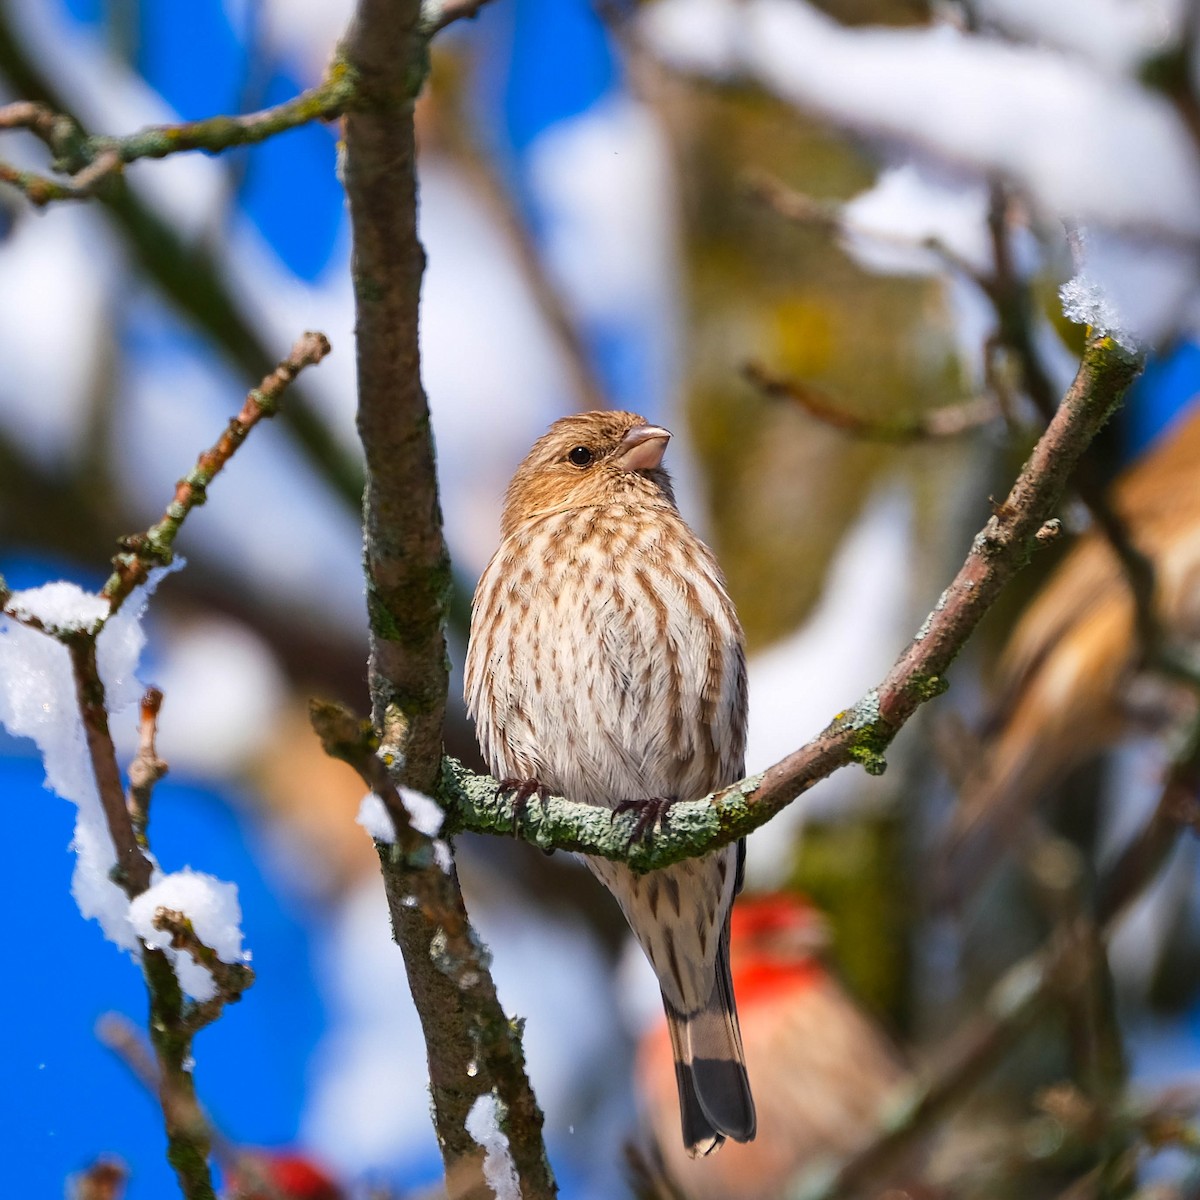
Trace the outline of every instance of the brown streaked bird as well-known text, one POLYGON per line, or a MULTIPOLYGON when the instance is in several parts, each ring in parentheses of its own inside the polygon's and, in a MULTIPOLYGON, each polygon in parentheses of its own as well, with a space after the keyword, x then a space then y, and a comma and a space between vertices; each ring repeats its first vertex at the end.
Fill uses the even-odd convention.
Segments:
MULTIPOLYGON (((669 803, 700 797, 743 777, 747 697, 742 631, 715 558, 680 517, 662 460, 670 433, 632 413, 603 411, 564 417, 537 441, 509 484, 502 519, 502 541, 475 590, 464 694, 486 761, 503 786, 526 798, 539 789, 616 811, 636 807, 643 834, 669 815, 669 803)), ((740 844, 640 876, 624 866, 592 857, 584 861, 615 896, 659 979, 673 1047, 684 1144, 692 1155, 708 1153, 729 1137, 742 1142, 754 1138, 755 1124, 729 972, 728 925, 744 850, 740 844)))
MULTIPOLYGON (((667 1194, 683 1193, 691 1200, 767 1200, 788 1195, 805 1170, 818 1171, 864 1147, 877 1134, 899 1090, 912 1079, 887 1036, 842 987, 820 959, 829 937, 822 915, 802 898, 784 893, 740 899, 731 919, 732 978, 738 993, 747 1066, 759 1103, 757 1137, 752 1144, 728 1147, 714 1163, 689 1161, 673 1135, 671 1052, 666 1029, 656 1024, 639 1043, 636 1073, 637 1089, 654 1143, 650 1166, 667 1176, 667 1194)), ((915 1171, 916 1161, 896 1166, 893 1178, 915 1171)))
MULTIPOLYGON (((1017 820, 1048 789, 1072 770, 1113 744, 1131 729, 1136 714, 1128 692, 1141 666, 1142 652, 1136 631, 1134 602, 1122 567, 1102 534, 1093 530, 1079 539, 1023 614, 1002 653, 997 671, 997 701, 980 762, 965 780, 950 842, 951 874, 961 877, 984 850, 985 838, 1017 820)), ((1195 408, 1116 480, 1109 497, 1135 545, 1149 558, 1155 570, 1157 620, 1172 645, 1194 645, 1200 636, 1200 408, 1195 408)), ((1159 717, 1178 709, 1181 694, 1159 689, 1159 717)))

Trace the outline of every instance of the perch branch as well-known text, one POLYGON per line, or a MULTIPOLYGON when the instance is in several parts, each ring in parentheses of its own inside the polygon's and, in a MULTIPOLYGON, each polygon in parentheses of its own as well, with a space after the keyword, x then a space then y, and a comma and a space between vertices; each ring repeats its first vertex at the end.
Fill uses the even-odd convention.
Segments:
POLYGON ((705 798, 672 805, 666 834, 628 846, 632 819, 558 798, 528 804, 522 813, 497 793, 497 783, 447 759, 438 795, 447 806, 447 829, 517 835, 544 848, 571 849, 623 862, 642 872, 713 850, 757 829, 801 794, 839 768, 856 761, 872 774, 885 769, 884 751, 919 706, 945 690, 947 670, 1001 590, 1039 546, 1073 468, 1088 445, 1117 407, 1141 365, 1109 338, 1090 338, 1078 374, 1007 496, 975 538, 964 563, 908 647, 879 686, 834 720, 814 739, 764 772, 705 798))

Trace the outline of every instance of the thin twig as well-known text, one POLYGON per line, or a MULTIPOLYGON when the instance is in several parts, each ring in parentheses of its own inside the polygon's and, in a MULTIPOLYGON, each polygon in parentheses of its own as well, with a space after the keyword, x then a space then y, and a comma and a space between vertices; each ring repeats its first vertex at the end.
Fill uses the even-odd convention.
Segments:
POLYGON ((258 112, 235 116, 217 116, 191 122, 147 127, 125 136, 86 135, 75 121, 39 102, 19 101, 0 108, 0 130, 26 129, 41 139, 54 155, 54 168, 71 176, 62 182, 0 165, 0 180, 21 188, 32 202, 40 206, 52 201, 80 199, 93 194, 98 183, 130 163, 143 158, 162 158, 175 153, 199 150, 214 154, 236 146, 253 145, 277 134, 317 120, 329 120, 341 115, 354 96, 353 76, 336 62, 324 80, 317 86, 288 101, 258 112))
MULTIPOLYGON (((936 238, 919 240, 854 226, 839 203, 817 201, 792 190, 761 171, 750 178, 749 193, 789 220, 821 228, 839 236, 856 236, 909 249, 924 249, 936 255, 946 267, 973 281, 993 304, 999 328, 988 356, 988 377, 997 376, 991 361, 995 346, 1007 347, 1019 363, 1026 392, 1045 421, 1051 419, 1059 399, 1034 341, 1034 298, 1031 287, 1015 267, 1009 233, 1012 194, 1003 180, 992 179, 987 221, 993 254, 993 271, 982 272, 936 238)), ((1154 609, 1154 565, 1138 550, 1124 522, 1112 508, 1089 461, 1078 463, 1072 483, 1123 568, 1134 600, 1136 628, 1148 662, 1171 676, 1195 682, 1195 671, 1166 645, 1154 609)), ((823 401, 807 386, 776 380, 768 390, 790 398, 821 419, 858 432, 856 420, 823 401)), ((876 440, 912 440, 891 435, 888 425, 876 440)), ((872 437, 870 424, 859 436, 872 437)))
POLYGON ((813 385, 774 374, 756 361, 743 364, 742 375, 764 394, 772 398, 788 400, 819 421, 860 439, 891 444, 904 444, 962 436, 997 420, 1002 415, 998 404, 991 399, 980 398, 945 406, 912 416, 889 419, 875 419, 847 412, 813 385))
MULTIPOLYGON (((219 257, 210 247, 184 235, 134 188, 102 186, 95 194, 129 255, 167 299, 249 377, 257 377, 276 356, 260 335, 255 315, 248 310, 244 296, 233 290, 219 257)), ((7 5, 0 3, 0 75, 8 92, 29 98, 20 105, 33 103, 58 126, 49 136, 81 167, 90 136, 34 52, 24 44, 7 5)), ((331 435, 328 421, 301 383, 290 397, 286 430, 316 469, 354 511, 360 509, 363 483, 360 462, 331 435)), ((354 82, 353 74, 336 54, 328 71, 327 81, 349 88, 354 82)))
MULTIPOLYGON (((96 630, 64 637, 71 656, 79 706, 96 783, 116 857, 113 878, 131 899, 148 890, 153 867, 136 835, 133 818, 126 802, 109 727, 104 687, 96 665, 96 630)), ((150 1001, 149 1025, 163 1083, 159 1094, 177 1093, 195 1106, 194 1085, 188 1065, 193 1032, 180 986, 171 964, 162 951, 142 945, 142 966, 150 1001)), ((184 1117, 164 1103, 163 1110, 168 1142, 168 1156, 186 1200, 215 1200, 208 1163, 209 1143, 183 1110, 184 1117)))
POLYGON ((839 238, 857 238, 907 251, 924 251, 936 257, 946 269, 962 275, 982 285, 982 279, 978 268, 940 239, 935 237, 918 238, 891 231, 879 230, 856 224, 847 218, 844 203, 833 201, 821 201, 796 191, 765 171, 755 170, 747 174, 745 184, 747 196, 766 206, 789 222, 822 230, 839 238))
POLYGON ((158 1100, 161 1107, 170 1111, 170 1120, 182 1127, 186 1127, 209 1144, 228 1175, 231 1169, 256 1189, 256 1194, 268 1200, 288 1200, 257 1163, 253 1154, 247 1154, 219 1130, 192 1094, 181 1094, 165 1086, 154 1056, 133 1022, 119 1013, 109 1012, 98 1018, 95 1029, 97 1039, 115 1054, 147 1092, 158 1100))
POLYGON ((157 720, 164 694, 158 689, 151 686, 145 693, 140 705, 139 738, 138 749, 128 771, 127 807, 136 839, 143 849, 148 849, 147 837, 151 794, 156 783, 168 773, 168 764, 157 757, 156 744, 157 720))
POLYGON ((107 152, 78 174, 67 181, 61 181, 30 171, 20 169, 0 161, 0 182, 11 186, 22 192, 35 207, 44 207, 54 202, 88 199, 95 194, 99 184, 116 172, 120 165, 120 160, 113 154, 107 152))
POLYGON ((131 900, 150 886, 152 866, 136 834, 126 799, 109 727, 104 685, 98 672, 95 632, 70 636, 65 640, 71 657, 78 703, 97 788, 116 856, 114 878, 131 900))
POLYGON ((22 129, 33 133, 48 145, 52 145, 57 133, 57 125, 64 119, 47 105, 23 99, 0 107, 0 130, 13 130, 22 129))
POLYGON ((194 507, 204 503, 208 486, 240 446, 251 429, 261 420, 277 414, 282 393, 305 367, 318 363, 330 352, 329 342, 322 333, 307 332, 300 337, 290 353, 260 385, 248 393, 242 409, 215 444, 200 455, 193 470, 178 482, 175 493, 161 520, 146 531, 123 538, 121 551, 113 560, 114 572, 106 583, 102 594, 109 598, 113 612, 117 611, 133 590, 144 581, 153 567, 172 562, 174 540, 183 522, 194 507))
MULTIPOLYGON (((1035 298, 1030 284, 1015 267, 1009 231, 1012 195, 1004 181, 992 180, 988 217, 994 264, 992 275, 979 281, 992 304, 998 321, 997 340, 1011 351, 1020 367, 1025 390, 1044 420, 1050 420, 1057 405, 1057 395, 1034 339, 1035 298)), ((1137 636, 1148 664, 1174 677, 1194 681, 1194 674, 1168 647, 1155 609, 1155 565, 1136 545, 1124 520, 1109 503, 1105 488, 1089 460, 1082 461, 1077 466, 1071 483, 1121 566, 1133 600, 1137 636)))
POLYGON ((187 952, 196 964, 205 968, 211 975, 217 992, 211 999, 186 1005, 182 1016, 187 1027, 193 1034, 216 1019, 226 1004, 237 1003, 256 978, 252 969, 244 963, 229 963, 220 958, 215 951, 200 940, 189 917, 183 912, 160 907, 154 915, 153 924, 155 928, 171 934, 171 948, 187 952))
POLYGON ((407 859, 414 860, 423 853, 426 865, 433 857, 431 839, 415 829, 397 788, 378 752, 378 745, 372 723, 358 719, 347 708, 334 702, 310 700, 309 711, 311 724, 328 755, 350 765, 383 803, 391 820, 401 851, 407 859))

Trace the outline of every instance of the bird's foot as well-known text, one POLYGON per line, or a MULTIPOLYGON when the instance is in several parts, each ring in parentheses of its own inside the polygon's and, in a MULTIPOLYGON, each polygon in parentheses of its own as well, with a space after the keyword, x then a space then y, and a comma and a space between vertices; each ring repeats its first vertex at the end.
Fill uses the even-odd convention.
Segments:
POLYGON ((644 843, 651 833, 667 827, 670 807, 676 802, 673 798, 658 797, 651 798, 621 801, 612 809, 611 819, 615 820, 617 816, 627 812, 635 812, 637 816, 633 829, 626 844, 627 848, 636 843, 644 843))
POLYGON ((515 837, 518 833, 519 826, 531 799, 535 794, 543 804, 550 796, 550 789, 538 780, 532 779, 505 778, 499 781, 496 793, 497 799, 506 794, 511 794, 512 810, 512 832, 515 837))

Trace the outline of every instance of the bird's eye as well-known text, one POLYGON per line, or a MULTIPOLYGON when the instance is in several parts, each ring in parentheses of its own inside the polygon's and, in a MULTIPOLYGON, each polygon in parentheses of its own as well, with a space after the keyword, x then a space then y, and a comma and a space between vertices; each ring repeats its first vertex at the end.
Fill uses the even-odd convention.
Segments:
POLYGON ((585 467, 593 461, 593 454, 591 450, 585 446, 579 445, 570 450, 567 456, 570 462, 579 467, 585 467))

